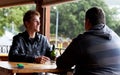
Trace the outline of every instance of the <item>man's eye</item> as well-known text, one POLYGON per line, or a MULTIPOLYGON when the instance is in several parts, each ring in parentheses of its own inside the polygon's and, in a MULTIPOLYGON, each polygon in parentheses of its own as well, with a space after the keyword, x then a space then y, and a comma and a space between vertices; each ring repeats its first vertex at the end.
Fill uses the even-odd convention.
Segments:
POLYGON ((37 20, 33 20, 33 22, 37 22, 37 20))

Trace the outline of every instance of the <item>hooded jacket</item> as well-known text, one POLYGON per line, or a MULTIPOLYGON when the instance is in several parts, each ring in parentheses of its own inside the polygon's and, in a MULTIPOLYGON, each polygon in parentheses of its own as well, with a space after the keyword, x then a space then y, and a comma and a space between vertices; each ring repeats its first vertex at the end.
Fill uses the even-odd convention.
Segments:
POLYGON ((79 35, 74 39, 73 40, 62 55, 61 56, 57 58, 56 65, 57 63, 57 68, 70 68, 74 66, 75 64, 74 75, 120 75, 120 39, 118 35, 107 26, 103 24, 100 24, 93 27, 93 28, 88 31, 84 33, 79 35))

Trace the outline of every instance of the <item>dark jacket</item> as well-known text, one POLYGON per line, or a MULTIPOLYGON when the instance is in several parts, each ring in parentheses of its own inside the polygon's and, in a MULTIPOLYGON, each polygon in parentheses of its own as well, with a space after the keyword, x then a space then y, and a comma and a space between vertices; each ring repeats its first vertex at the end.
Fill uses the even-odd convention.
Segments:
POLYGON ((22 62, 33 62, 35 61, 35 57, 37 56, 41 56, 44 55, 50 57, 50 52, 51 50, 50 45, 46 37, 38 33, 37 32, 34 39, 30 39, 28 34, 26 31, 22 33, 20 33, 17 35, 13 37, 13 40, 12 45, 9 52, 9 56, 7 57, 9 57, 9 61, 22 62))
POLYGON ((97 25, 90 30, 89 31, 84 33, 85 34, 80 34, 79 36, 75 38, 67 48, 63 54, 59 57, 57 59, 56 63, 58 68, 70 68, 75 65, 74 75, 120 75, 120 37, 108 27, 105 25, 97 25))

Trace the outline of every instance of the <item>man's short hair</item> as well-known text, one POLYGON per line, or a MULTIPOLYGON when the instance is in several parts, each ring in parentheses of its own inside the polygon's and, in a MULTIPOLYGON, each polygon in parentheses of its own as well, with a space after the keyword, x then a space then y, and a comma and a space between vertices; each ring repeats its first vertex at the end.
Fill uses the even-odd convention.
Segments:
POLYGON ((92 25, 93 26, 99 24, 105 24, 105 14, 103 10, 101 9, 103 8, 97 7, 93 7, 89 9, 86 13, 85 19, 89 19, 89 20, 92 25))
POLYGON ((23 21, 25 26, 26 26, 25 23, 26 21, 30 21, 33 16, 35 15, 40 16, 39 12, 35 10, 29 10, 24 14, 23 21))

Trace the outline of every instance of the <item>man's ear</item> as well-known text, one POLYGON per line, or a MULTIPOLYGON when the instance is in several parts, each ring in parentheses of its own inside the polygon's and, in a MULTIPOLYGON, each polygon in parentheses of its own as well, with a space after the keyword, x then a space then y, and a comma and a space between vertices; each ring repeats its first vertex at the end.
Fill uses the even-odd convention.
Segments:
POLYGON ((26 21, 24 22, 26 29, 28 26, 28 22, 26 21))
POLYGON ((85 19, 85 30, 87 31, 91 28, 91 24, 89 20, 90 19, 85 19))

